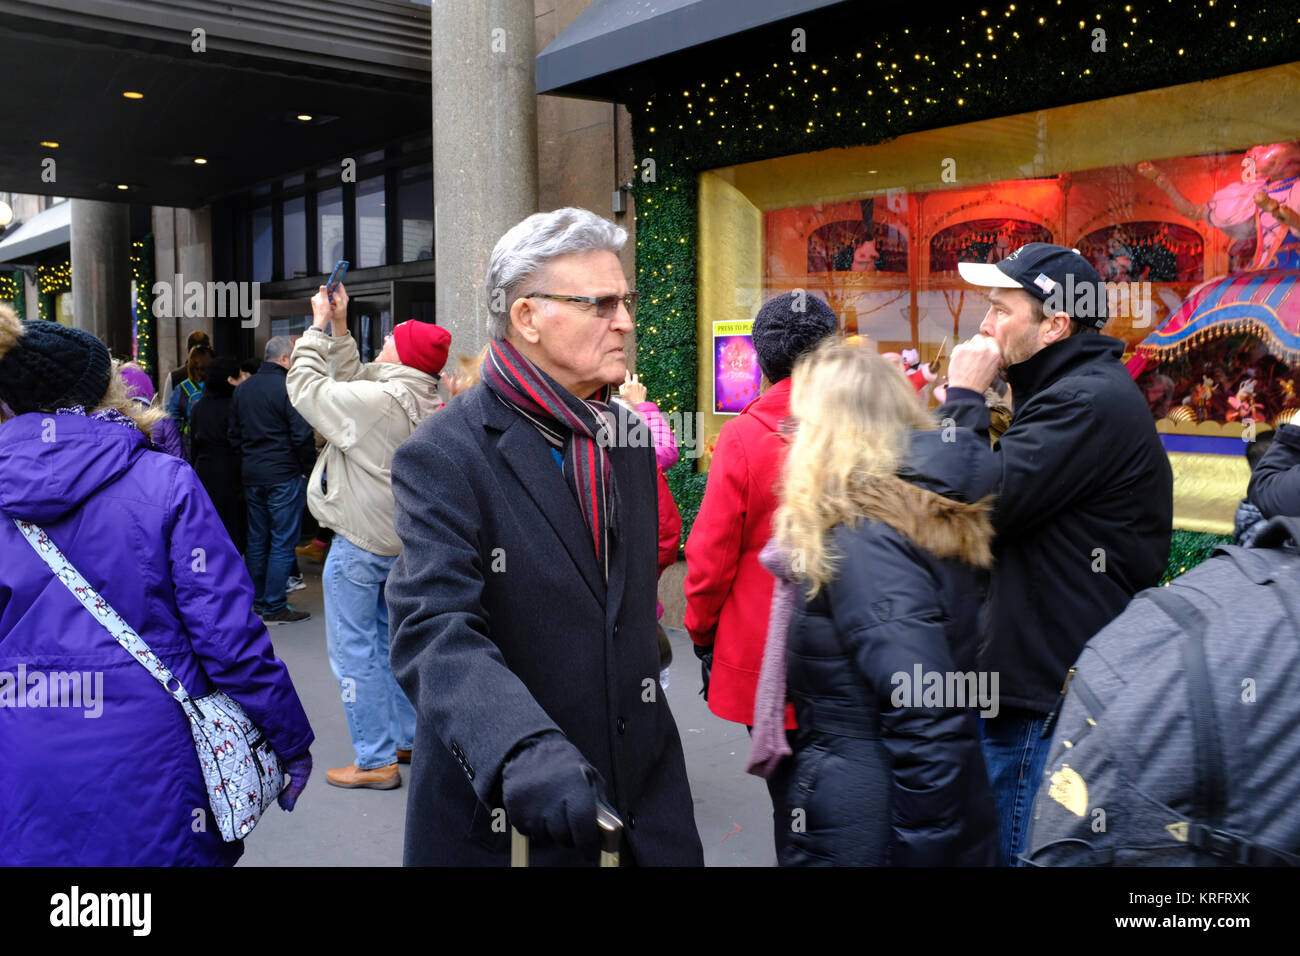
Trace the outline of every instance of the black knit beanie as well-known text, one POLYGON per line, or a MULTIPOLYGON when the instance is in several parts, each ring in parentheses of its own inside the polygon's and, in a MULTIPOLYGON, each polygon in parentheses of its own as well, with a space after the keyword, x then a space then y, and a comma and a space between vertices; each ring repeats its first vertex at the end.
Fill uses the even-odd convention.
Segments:
POLYGON ((15 413, 47 411, 79 404, 89 409, 99 404, 109 386, 112 369, 111 355, 104 343, 88 332, 45 320, 30 320, 10 325, 0 337, 7 348, 0 349, 0 397, 15 413))
POLYGON ((753 323, 752 337, 760 368, 770 383, 776 383, 790 376, 795 361, 799 356, 839 329, 838 316, 825 301, 807 292, 800 290, 781 295, 766 302, 759 311, 753 323))

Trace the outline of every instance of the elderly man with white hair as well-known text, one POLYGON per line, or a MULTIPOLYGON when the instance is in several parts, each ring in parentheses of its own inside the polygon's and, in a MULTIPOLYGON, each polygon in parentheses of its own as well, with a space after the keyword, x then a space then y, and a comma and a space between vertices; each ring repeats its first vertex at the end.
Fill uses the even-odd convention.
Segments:
POLYGON ((626 231, 586 210, 567 208, 529 217, 503 235, 492 253, 485 282, 491 335, 480 382, 419 426, 394 456, 395 525, 404 546, 388 582, 394 672, 418 713, 405 842, 406 865, 502 865, 508 860, 511 827, 531 838, 533 864, 595 865, 599 843, 598 801, 611 807, 624 823, 620 860, 626 865, 697 865, 703 862, 679 735, 661 690, 655 626, 657 523, 655 454, 633 409, 612 400, 612 386, 625 381, 634 303, 617 254, 626 242, 626 231))

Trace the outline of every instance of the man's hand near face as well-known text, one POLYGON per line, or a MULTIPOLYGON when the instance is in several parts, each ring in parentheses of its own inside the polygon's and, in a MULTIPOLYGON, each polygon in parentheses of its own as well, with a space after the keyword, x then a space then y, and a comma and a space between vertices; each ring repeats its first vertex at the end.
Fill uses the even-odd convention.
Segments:
POLYGON ((948 387, 964 388, 982 394, 993 382, 1001 366, 1001 355, 996 341, 988 335, 978 334, 969 341, 955 347, 949 361, 948 387))

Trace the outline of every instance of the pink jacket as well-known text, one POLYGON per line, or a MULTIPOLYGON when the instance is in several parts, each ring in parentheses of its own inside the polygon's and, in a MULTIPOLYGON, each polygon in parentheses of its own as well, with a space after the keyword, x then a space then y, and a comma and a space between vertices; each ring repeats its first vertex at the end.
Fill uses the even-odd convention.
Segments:
POLYGON ((640 403, 636 406, 649 425, 651 430, 657 461, 661 470, 666 472, 678 462, 679 456, 675 435, 664 419, 655 403, 647 401, 640 403))

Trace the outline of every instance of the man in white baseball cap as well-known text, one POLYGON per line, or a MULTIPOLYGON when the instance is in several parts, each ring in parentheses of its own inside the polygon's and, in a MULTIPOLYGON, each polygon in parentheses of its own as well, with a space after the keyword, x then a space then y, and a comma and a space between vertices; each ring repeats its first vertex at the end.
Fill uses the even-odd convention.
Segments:
POLYGON ((994 513, 995 555, 981 669, 1001 675, 999 716, 982 721, 985 755, 998 806, 1005 863, 1017 863, 1050 743, 1051 723, 1068 672, 1085 643, 1120 612, 1136 592, 1157 584, 1167 564, 1172 524, 1172 472, 1143 396, 1121 362, 1124 342, 1099 333, 1108 320, 1106 288, 1097 272, 1076 250, 1048 243, 1029 243, 997 263, 959 263, 960 274, 967 282, 988 288, 990 306, 976 337, 954 349, 949 366, 949 388, 939 419, 987 433, 991 418, 982 396, 1001 369, 1010 384, 1014 409, 1010 425, 993 447, 1002 471, 994 513))

